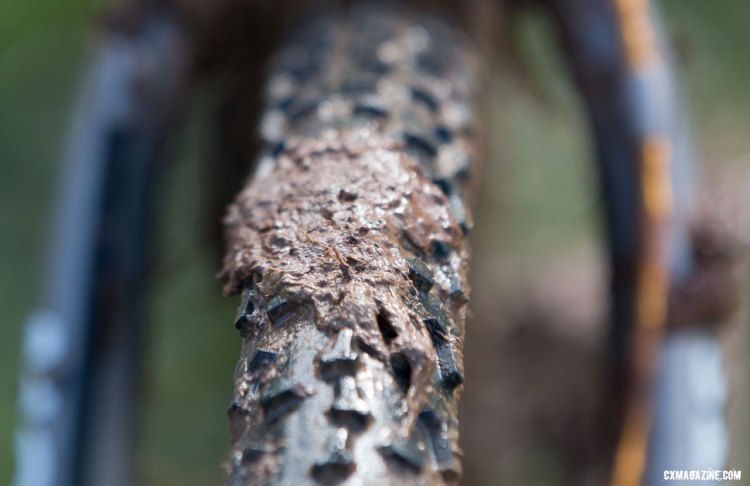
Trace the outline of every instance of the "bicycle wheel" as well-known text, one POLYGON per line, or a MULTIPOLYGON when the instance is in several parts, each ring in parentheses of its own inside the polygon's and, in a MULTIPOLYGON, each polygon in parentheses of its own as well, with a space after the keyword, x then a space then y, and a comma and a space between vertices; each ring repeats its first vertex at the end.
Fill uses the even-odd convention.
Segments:
POLYGON ((461 350, 468 289, 466 235, 470 226, 467 204, 476 157, 473 105, 477 92, 477 58, 464 34, 440 20, 375 6, 359 6, 346 11, 320 14, 298 30, 273 63, 261 131, 266 145, 254 177, 231 206, 225 221, 229 247, 221 275, 227 292, 243 295, 235 324, 244 339, 229 414, 233 449, 227 466, 230 484, 288 484, 352 482, 357 484, 454 483, 461 473, 456 404, 463 380, 461 350))

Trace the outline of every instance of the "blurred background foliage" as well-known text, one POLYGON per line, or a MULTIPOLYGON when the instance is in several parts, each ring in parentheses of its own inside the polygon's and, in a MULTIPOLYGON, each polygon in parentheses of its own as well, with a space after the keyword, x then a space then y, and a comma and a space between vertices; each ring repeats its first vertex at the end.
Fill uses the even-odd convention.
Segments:
MULTIPOLYGON (((488 115, 488 160, 474 234, 473 314, 467 337, 467 381, 463 423, 468 483, 485 485, 524 477, 523 484, 566 484, 566 456, 545 446, 531 445, 532 454, 503 451, 503 442, 483 428, 489 420, 502 436, 504 409, 502 381, 514 375, 524 378, 523 369, 498 370, 492 357, 502 349, 501 317, 514 296, 544 294, 546 288, 573 288, 557 297, 574 318, 601 320, 602 274, 597 236, 599 207, 585 124, 547 22, 532 15, 523 15, 518 28, 519 47, 542 97, 525 86, 527 81, 500 65, 494 72, 488 115)), ((201 116, 203 95, 198 95, 194 113, 170 145, 172 159, 160 198, 153 273, 150 317, 138 467, 141 484, 217 484, 222 480, 221 462, 229 444, 225 412, 230 395, 232 371, 240 342, 231 325, 235 301, 223 298, 214 277, 219 262, 205 243, 205 227, 209 224, 202 177, 208 123, 201 116)), ((61 148, 79 80, 96 43, 98 18, 108 0, 0 0, 0 309, 4 310, 0 330, 0 484, 7 484, 12 474, 12 442, 20 342, 23 321, 34 305, 41 280, 61 148)), ((739 189, 750 187, 747 167, 750 160, 750 58, 745 51, 750 42, 750 4, 744 0, 662 0, 661 5, 679 52, 686 95, 692 108, 706 184, 721 198, 727 196, 730 223, 741 226, 747 213, 736 199, 739 189)), ((750 472, 746 455, 735 448, 733 467, 750 472)), ((745 394, 744 385, 733 389, 734 396, 745 394)), ((750 431, 743 425, 739 436, 748 436, 750 431)))

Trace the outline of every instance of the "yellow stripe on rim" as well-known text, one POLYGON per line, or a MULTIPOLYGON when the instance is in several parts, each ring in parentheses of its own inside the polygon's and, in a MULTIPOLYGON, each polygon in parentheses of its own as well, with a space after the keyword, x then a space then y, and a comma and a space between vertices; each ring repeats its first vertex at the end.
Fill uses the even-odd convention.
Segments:
POLYGON ((616 450, 611 486, 635 486, 640 485, 645 468, 649 436, 652 427, 651 414, 651 401, 656 361, 654 354, 658 352, 659 346, 654 344, 656 340, 660 340, 666 320, 668 297, 670 282, 664 238, 671 214, 673 197, 670 174, 670 165, 672 154, 671 142, 664 136, 651 136, 642 143, 640 153, 640 171, 642 194, 642 235, 641 260, 638 270, 635 325, 633 344, 633 380, 634 386, 626 411, 624 424, 616 450))
POLYGON ((631 68, 638 69, 659 58, 659 53, 656 43, 656 35, 650 18, 649 5, 649 0, 614 0, 626 55, 631 68))
POLYGON ((611 482, 612 486, 632 486, 639 485, 645 468, 645 461, 644 444, 648 444, 648 438, 651 425, 649 412, 639 407, 630 407, 623 427, 623 431, 617 446, 617 453, 615 457, 614 471, 611 482))
POLYGON ((643 142, 641 150, 641 181, 644 217, 643 226, 643 259, 639 273, 637 304, 637 322, 639 328, 654 329, 662 326, 666 319, 669 279, 664 246, 664 231, 672 211, 673 194, 671 185, 670 162, 672 153, 670 141, 664 137, 650 137, 643 142))

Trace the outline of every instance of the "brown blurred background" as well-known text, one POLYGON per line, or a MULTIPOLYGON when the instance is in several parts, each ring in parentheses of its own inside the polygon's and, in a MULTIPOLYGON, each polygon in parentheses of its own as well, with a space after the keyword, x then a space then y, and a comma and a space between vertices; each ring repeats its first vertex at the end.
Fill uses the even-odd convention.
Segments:
MULTIPOLYGON (((545 20, 526 14, 519 19, 517 42, 538 90, 527 87, 527 80, 501 65, 494 72, 488 113, 489 155, 473 238, 473 316, 467 329, 465 386, 461 420, 467 484, 575 484, 588 477, 589 484, 600 484, 596 463, 601 454, 591 441, 604 329, 605 270, 599 237, 599 202, 583 116, 545 20)), ((231 325, 236 302, 222 297, 214 275, 218 265, 208 245, 205 228, 212 223, 202 179, 209 128, 201 115, 211 94, 198 93, 189 121, 170 145, 175 156, 168 170, 168 183, 160 195, 150 319, 138 465, 140 484, 220 484, 223 474, 219 467, 229 443, 225 412, 231 392, 231 375, 241 342, 231 325)), ((34 304, 42 273, 60 152, 76 88, 96 40, 96 16, 109 3, 105 0, 26 0, 0 2, 0 307, 4 312, 0 335, 0 484, 8 483, 12 470, 12 442, 21 326, 34 304)), ((750 58, 745 51, 750 42, 750 4, 744 0, 666 0, 659 2, 680 54, 684 87, 694 115, 693 126, 699 144, 704 204, 717 208, 728 226, 750 242, 750 58)), ((727 335, 731 381, 730 414, 734 435, 731 467, 750 473, 747 442, 750 431, 744 418, 747 332, 742 314, 727 335)))

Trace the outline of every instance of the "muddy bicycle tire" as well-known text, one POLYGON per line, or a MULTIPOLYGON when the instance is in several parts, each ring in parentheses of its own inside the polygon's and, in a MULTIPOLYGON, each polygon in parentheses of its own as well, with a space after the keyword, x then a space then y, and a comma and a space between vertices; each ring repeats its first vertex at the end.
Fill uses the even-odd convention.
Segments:
POLYGON ((359 6, 343 12, 325 12, 298 29, 272 62, 261 129, 265 146, 252 179, 230 207, 225 220, 228 248, 222 275, 226 292, 242 294, 235 325, 244 339, 229 414, 233 448, 227 464, 229 484, 435 484, 456 482, 462 473, 458 440, 457 403, 463 381, 462 348, 468 291, 466 236, 471 225, 467 200, 477 167, 475 109, 478 61, 469 40, 459 31, 435 17, 411 14, 376 6, 359 6))

